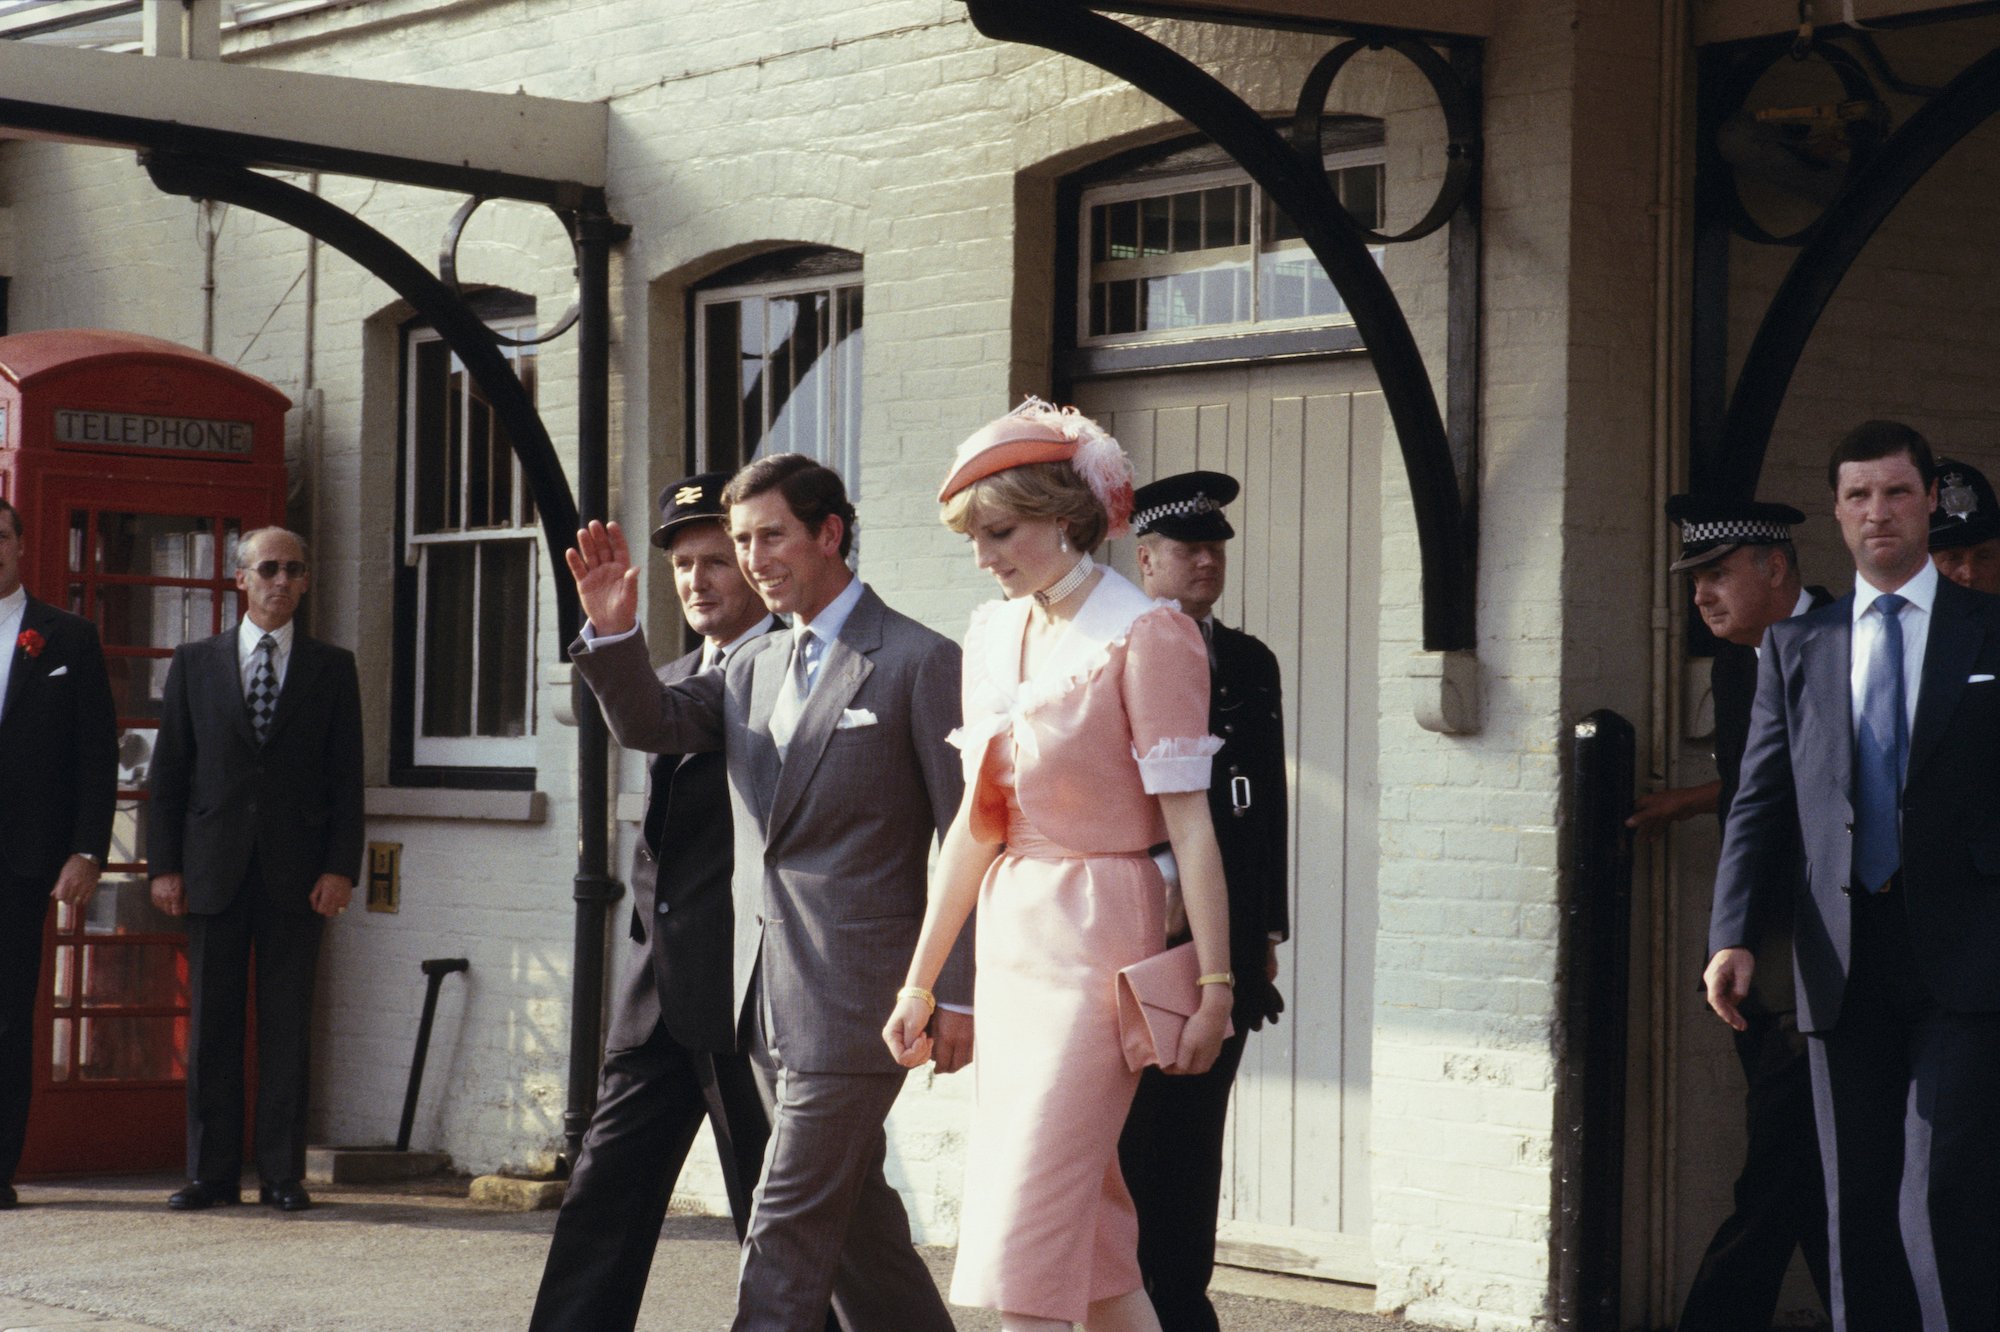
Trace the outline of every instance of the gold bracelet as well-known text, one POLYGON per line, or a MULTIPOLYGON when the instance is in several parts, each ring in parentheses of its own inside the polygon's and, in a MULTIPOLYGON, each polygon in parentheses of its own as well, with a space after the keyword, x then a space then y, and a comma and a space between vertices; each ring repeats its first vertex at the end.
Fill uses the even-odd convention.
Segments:
POLYGON ((1223 985, 1233 987, 1234 983, 1234 973, 1226 970, 1225 972, 1204 974, 1199 976, 1196 982, 1198 988, 1211 985, 1223 985))
POLYGON ((897 999, 916 998, 923 1000, 931 1010, 935 1011, 938 1005, 935 997, 931 990, 920 986, 908 985, 898 990, 897 999))

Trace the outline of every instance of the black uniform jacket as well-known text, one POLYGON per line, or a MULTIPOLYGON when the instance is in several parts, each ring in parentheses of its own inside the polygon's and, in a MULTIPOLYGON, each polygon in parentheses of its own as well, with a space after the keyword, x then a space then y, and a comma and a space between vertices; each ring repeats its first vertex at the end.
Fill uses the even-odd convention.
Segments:
POLYGON ((1266 945, 1274 934, 1281 940, 1289 935, 1288 859, 1288 804, 1281 680, 1276 656, 1256 637, 1213 622, 1210 730, 1225 742, 1213 761, 1210 806, 1228 887, 1232 967, 1236 977, 1235 1021, 1239 1028, 1254 1029, 1283 1010, 1283 1001, 1265 976, 1266 945))
MULTIPOLYGON (((658 1023, 685 1049, 725 1053, 736 1047, 732 1009, 733 898, 733 826, 725 756, 720 750, 687 755, 661 754, 651 759, 647 807, 632 868, 631 946, 621 961, 607 1045, 614 1050, 644 1045, 658 1023)), ((702 654, 699 649, 657 670, 661 683, 672 684, 697 672, 702 654)))

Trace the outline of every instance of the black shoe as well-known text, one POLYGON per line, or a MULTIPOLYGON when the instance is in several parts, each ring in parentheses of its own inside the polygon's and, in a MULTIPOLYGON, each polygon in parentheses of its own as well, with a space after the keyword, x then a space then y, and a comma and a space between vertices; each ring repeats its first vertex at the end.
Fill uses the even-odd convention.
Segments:
POLYGON ((204 1210, 214 1206, 236 1205, 241 1202, 240 1188, 234 1184, 197 1180, 190 1180, 187 1185, 170 1196, 167 1204, 171 1210, 204 1210))
POLYGON ((15 1188, 10 1184, 0 1184, 0 1210, 10 1210, 19 1207, 19 1199, 15 1188))
POLYGON ((299 1180, 287 1180, 273 1184, 267 1183, 260 1186, 259 1200, 260 1204, 274 1207, 282 1211, 293 1212, 306 1210, 312 1206, 312 1199, 299 1180))

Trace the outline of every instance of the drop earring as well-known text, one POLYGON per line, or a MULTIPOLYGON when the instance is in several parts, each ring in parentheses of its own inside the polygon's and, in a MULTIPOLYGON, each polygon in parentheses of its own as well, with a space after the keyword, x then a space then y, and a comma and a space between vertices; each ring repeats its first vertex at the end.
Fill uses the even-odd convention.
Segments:
POLYGON ((1070 550, 1067 543, 1066 530, 1059 529, 1059 551, 1065 554, 1070 550))

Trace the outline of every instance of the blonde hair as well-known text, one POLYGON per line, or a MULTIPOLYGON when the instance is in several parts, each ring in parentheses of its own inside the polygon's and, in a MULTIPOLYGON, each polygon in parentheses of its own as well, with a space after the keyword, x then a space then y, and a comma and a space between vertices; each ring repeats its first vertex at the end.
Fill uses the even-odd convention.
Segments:
POLYGON ((1040 462, 1013 467, 971 483, 944 502, 941 519, 951 531, 962 534, 983 517, 1004 513, 1032 519, 1052 519, 1064 522, 1068 543, 1081 552, 1093 553, 1104 540, 1109 524, 1109 515, 1087 483, 1068 462, 1040 462))

